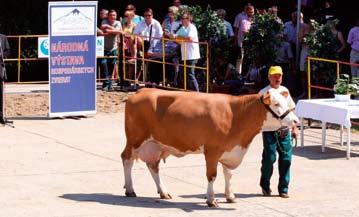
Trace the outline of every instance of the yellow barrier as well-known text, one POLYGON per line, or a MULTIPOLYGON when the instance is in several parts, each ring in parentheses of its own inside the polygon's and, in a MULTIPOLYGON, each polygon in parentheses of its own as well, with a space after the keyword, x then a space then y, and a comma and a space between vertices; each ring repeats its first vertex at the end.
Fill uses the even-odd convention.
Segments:
MULTIPOLYGON (((17 39, 17 58, 6 58, 5 61, 8 62, 17 62, 17 81, 14 83, 48 83, 48 81, 30 81, 26 82, 21 80, 21 62, 25 61, 34 61, 47 60, 47 58, 21 57, 24 50, 22 47, 22 43, 23 39, 32 38, 46 37, 49 35, 42 35, 20 35, 6 36, 10 39, 12 38, 17 39)), ((181 89, 179 88, 171 87, 167 87, 166 82, 166 65, 175 65, 171 62, 166 62, 165 46, 162 46, 162 60, 160 61, 147 58, 143 55, 141 56, 143 79, 142 83, 146 83, 146 74, 145 67, 143 67, 145 62, 149 62, 158 63, 162 64, 162 83, 163 87, 171 89, 181 89)), ((209 47, 208 43, 204 42, 198 42, 198 43, 206 46, 206 67, 201 67, 195 66, 192 68, 204 70, 206 71, 206 92, 209 92, 209 47)), ((134 82, 136 84, 138 83, 138 79, 136 78, 133 80, 126 78, 126 57, 127 56, 123 55, 123 79, 134 82)), ((186 65, 186 61, 184 61, 184 64, 179 64, 179 66, 183 66, 184 70, 184 90, 187 90, 187 79, 186 74, 187 67, 193 67, 186 65)), ((163 45, 167 41, 172 41, 174 40, 162 38, 161 40, 163 45)), ((117 56, 103 56, 98 58, 120 58, 117 56)), ((101 77, 99 72, 97 81, 102 81, 101 77)), ((136 71, 137 69, 137 57, 135 63, 136 71)), ((142 53, 144 53, 144 46, 142 46, 142 53)), ((124 35, 122 35, 122 43, 123 39, 124 35)), ((124 49, 122 51, 125 55, 124 49)), ((125 46, 120 46, 123 48, 125 46)), ((121 42, 119 39, 119 43, 121 42)))
POLYGON ((342 62, 342 61, 326 59, 322 58, 311 57, 307 57, 307 81, 308 95, 308 99, 311 99, 311 88, 313 88, 325 90, 332 90, 334 89, 323 87, 318 86, 314 85, 311 85, 311 61, 319 61, 331 63, 335 63, 336 65, 336 77, 339 78, 340 70, 340 63, 345 64, 349 64, 351 63, 342 62))

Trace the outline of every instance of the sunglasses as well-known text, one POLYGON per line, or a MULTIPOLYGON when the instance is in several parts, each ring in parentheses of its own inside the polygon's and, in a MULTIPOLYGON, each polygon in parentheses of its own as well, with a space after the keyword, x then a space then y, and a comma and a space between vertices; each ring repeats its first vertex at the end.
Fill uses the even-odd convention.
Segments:
POLYGON ((146 14, 143 16, 147 17, 151 17, 153 15, 149 14, 146 14))
POLYGON ((184 20, 188 19, 187 20, 190 18, 186 17, 182 17, 181 19, 184 20))

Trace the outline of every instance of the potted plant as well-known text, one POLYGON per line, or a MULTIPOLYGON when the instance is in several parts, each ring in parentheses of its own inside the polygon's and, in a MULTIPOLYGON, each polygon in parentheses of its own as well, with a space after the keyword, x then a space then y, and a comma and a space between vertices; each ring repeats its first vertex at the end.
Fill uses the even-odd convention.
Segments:
POLYGON ((335 99, 338 101, 349 101, 351 95, 356 95, 358 94, 359 86, 358 87, 359 82, 359 78, 354 78, 350 79, 349 75, 345 74, 342 74, 336 81, 334 88, 335 99))

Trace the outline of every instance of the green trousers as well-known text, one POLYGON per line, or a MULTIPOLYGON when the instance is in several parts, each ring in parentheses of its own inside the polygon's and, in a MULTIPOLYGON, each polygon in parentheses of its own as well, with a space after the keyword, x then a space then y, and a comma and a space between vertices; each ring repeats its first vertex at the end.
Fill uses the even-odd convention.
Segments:
POLYGON ((274 130, 270 132, 262 132, 263 140, 263 145, 264 147, 262 155, 262 162, 261 173, 260 186, 268 192, 270 188, 270 181, 273 171, 273 164, 275 163, 277 155, 276 153, 278 152, 278 164, 279 174, 278 193, 288 193, 288 187, 290 179, 290 170, 292 154, 291 134, 289 132, 284 138, 280 138, 274 130))

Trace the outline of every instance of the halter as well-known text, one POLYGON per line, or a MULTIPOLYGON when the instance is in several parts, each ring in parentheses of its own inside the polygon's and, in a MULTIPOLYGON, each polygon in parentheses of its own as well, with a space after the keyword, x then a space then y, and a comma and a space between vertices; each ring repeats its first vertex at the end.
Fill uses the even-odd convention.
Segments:
POLYGON ((286 111, 281 115, 279 115, 272 110, 269 106, 270 105, 265 104, 263 101, 263 95, 261 95, 260 99, 266 109, 272 114, 274 118, 281 120, 283 120, 288 114, 294 110, 295 109, 289 109, 286 111))

